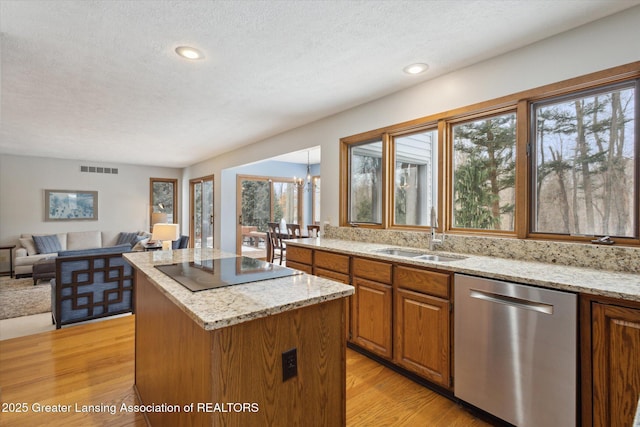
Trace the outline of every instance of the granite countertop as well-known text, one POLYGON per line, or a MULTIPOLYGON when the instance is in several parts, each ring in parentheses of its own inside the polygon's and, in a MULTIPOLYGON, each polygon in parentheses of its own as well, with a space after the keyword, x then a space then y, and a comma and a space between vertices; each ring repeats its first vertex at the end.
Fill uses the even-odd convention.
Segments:
POLYGON ((198 260, 235 257, 235 254, 226 253, 215 249, 184 249, 182 250, 143 252, 132 252, 124 254, 125 259, 150 279, 153 284, 197 323, 206 330, 213 330, 267 316, 348 296, 354 294, 354 288, 337 282, 305 274, 230 286, 196 292, 192 292, 153 266, 157 265, 186 262, 198 260))
POLYGON ((491 257, 462 254, 452 254, 444 252, 423 250, 409 247, 403 249, 416 252, 458 256, 466 258, 449 262, 418 260, 406 257, 375 253, 376 250, 387 248, 402 248, 396 245, 379 244, 324 238, 309 238, 288 241, 296 245, 316 249, 325 249, 340 252, 345 254, 371 257, 383 260, 392 261, 460 273, 475 275, 489 278, 539 286, 547 288, 605 296, 640 302, 640 274, 625 273, 528 261, 522 261, 491 257))

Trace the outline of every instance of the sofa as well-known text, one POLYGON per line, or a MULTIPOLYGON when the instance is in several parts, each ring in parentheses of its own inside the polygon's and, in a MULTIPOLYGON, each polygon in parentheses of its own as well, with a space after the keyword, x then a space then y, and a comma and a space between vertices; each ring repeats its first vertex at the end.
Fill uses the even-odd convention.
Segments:
POLYGON ((135 250, 143 250, 142 245, 149 239, 149 234, 144 232, 136 232, 130 233, 122 232, 78 231, 45 235, 41 234, 22 234, 19 240, 19 245, 14 252, 15 254, 14 265, 16 278, 32 275, 33 265, 40 260, 57 257, 59 251, 92 249, 115 246, 126 241, 135 250), (40 247, 35 243, 39 239, 40 247))
POLYGON ((132 267, 123 259, 122 254, 131 251, 131 245, 127 243, 109 247, 80 250, 60 251, 55 259, 56 265, 56 274, 55 279, 51 280, 51 296, 52 320, 58 330, 64 325, 125 313, 133 312, 134 290, 134 273, 132 267))

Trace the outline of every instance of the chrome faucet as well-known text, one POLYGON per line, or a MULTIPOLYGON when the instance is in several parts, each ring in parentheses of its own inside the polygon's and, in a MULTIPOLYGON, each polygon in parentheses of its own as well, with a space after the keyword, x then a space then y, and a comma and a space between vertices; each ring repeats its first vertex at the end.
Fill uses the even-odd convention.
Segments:
POLYGON ((444 230, 441 235, 441 238, 437 239, 437 234, 436 232, 438 225, 437 215, 435 207, 431 207, 431 238, 429 244, 429 250, 433 251, 435 246, 443 244, 445 236, 444 230))

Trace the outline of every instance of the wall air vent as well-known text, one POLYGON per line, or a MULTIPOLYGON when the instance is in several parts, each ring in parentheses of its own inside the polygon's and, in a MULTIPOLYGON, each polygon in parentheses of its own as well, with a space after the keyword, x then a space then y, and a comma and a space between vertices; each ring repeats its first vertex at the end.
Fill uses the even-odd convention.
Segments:
POLYGON ((118 174, 118 168, 101 167, 91 166, 80 166, 80 171, 83 172, 91 173, 112 174, 118 174))

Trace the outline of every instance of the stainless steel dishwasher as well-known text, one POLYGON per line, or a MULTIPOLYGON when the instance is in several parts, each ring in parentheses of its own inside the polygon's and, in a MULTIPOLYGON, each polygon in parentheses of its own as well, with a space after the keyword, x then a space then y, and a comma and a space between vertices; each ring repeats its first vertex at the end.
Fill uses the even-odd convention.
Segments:
POLYGON ((454 337, 454 388, 456 397, 517 426, 575 426, 577 406, 577 298, 575 294, 500 281, 455 274, 454 337))

